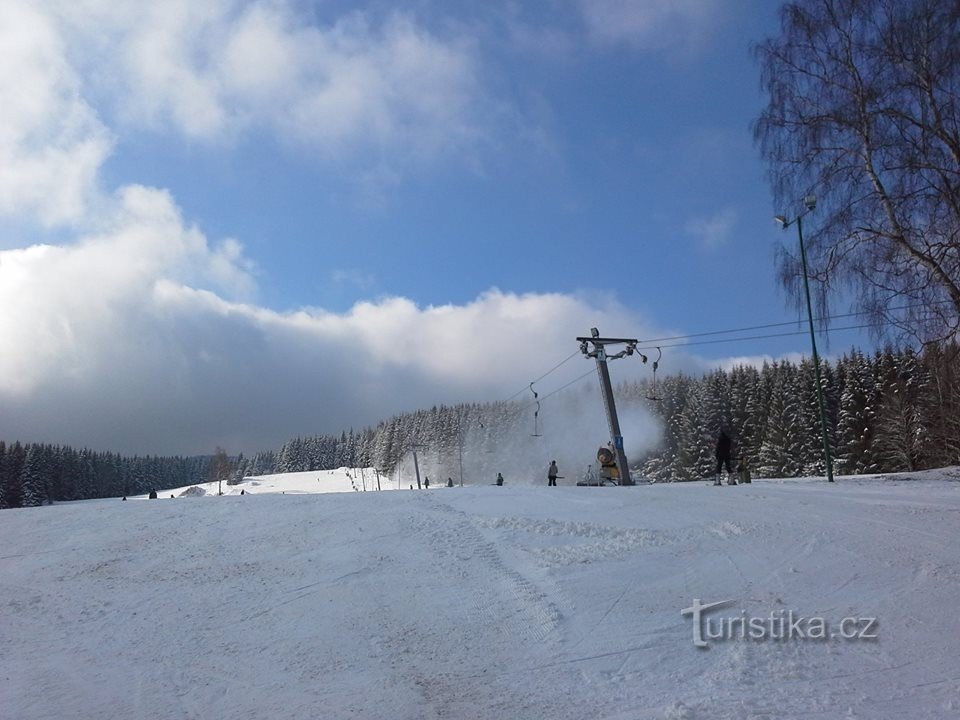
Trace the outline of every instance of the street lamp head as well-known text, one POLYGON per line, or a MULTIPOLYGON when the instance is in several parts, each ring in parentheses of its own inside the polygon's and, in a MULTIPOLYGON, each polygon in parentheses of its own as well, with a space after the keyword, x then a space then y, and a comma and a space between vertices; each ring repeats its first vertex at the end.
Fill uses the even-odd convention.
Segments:
POLYGON ((804 203, 808 211, 812 211, 816 206, 816 195, 811 194, 804 197, 804 203))
POLYGON ((782 215, 778 215, 773 218, 782 228, 786 229, 788 223, 786 217, 782 215))

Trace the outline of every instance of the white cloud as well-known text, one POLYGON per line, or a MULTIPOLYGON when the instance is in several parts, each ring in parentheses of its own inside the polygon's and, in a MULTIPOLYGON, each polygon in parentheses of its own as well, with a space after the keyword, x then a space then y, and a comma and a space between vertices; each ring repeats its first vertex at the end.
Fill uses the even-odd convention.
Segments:
MULTIPOLYGON (((638 333, 638 319, 612 301, 559 294, 516 295, 492 289, 468 304, 421 307, 401 296, 359 303, 343 314, 314 309, 278 313, 248 300, 255 288, 254 269, 235 239, 213 245, 200 231, 186 223, 168 192, 137 186, 124 187, 102 207, 98 231, 81 236, 67 246, 41 245, 0 252, 0 362, 0 438, 58 442, 144 453, 203 452, 217 444, 247 450, 275 446, 290 436, 373 423, 394 412, 448 401, 502 399, 575 349, 574 337, 595 326, 638 333)), ((583 361, 563 369, 581 372, 583 361)), ((552 379, 559 383, 570 378, 558 372, 552 379)))
POLYGON ((50 226, 77 220, 83 216, 95 187, 96 173, 111 147, 110 135, 80 95, 79 80, 65 60, 60 37, 48 19, 27 3, 11 0, 0 4, 0 107, 4 116, 0 125, 0 216, 29 215, 50 226))
POLYGON ((410 16, 398 12, 379 20, 357 11, 323 26, 307 20, 292 1, 176 0, 146 4, 136 0, 73 0, 50 3, 97 96, 113 107, 125 126, 172 130, 195 140, 219 142, 253 129, 267 130, 285 141, 311 146, 335 158, 369 148, 417 158, 472 143, 478 136, 483 109, 476 62, 468 42, 432 35, 410 16))
POLYGON ((703 249, 712 251, 724 246, 729 240, 736 225, 738 216, 736 210, 732 208, 726 208, 709 217, 692 219, 684 225, 684 232, 698 239, 703 249))
POLYGON ((716 0, 578 0, 578 5, 590 37, 596 43, 608 45, 624 45, 644 50, 662 50, 667 49, 688 51, 695 48, 710 30, 718 15, 719 6, 716 0))

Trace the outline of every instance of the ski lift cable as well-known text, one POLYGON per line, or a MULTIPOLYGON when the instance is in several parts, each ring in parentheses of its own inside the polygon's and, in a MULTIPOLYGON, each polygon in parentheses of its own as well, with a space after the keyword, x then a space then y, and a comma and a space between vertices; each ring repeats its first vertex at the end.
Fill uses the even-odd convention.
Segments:
POLYGON ((588 376, 596 373, 596 369, 592 368, 583 374, 558 388, 543 396, 538 398, 538 401, 529 403, 520 410, 524 410, 547 399, 561 391, 582 380, 588 376))
MULTIPOLYGON (((660 347, 664 348, 685 347, 700 345, 725 343, 761 339, 805 335, 809 332, 806 330, 801 330, 782 333, 776 333, 709 340, 704 340, 687 343, 666 344, 659 346, 650 346, 638 347, 638 349, 650 350, 660 347)), ((835 328, 831 328, 830 332, 837 332, 849 330, 867 329, 874 326, 871 324, 855 325, 835 328)))
MULTIPOLYGON (((793 336, 807 334, 807 330, 747 336, 706 341, 652 345, 659 342, 737 333, 795 325, 798 321, 781 322, 684 335, 645 339, 637 343, 636 350, 658 350, 662 353, 661 348, 683 347, 699 345, 793 336)), ((581 354, 579 348, 532 382, 536 383, 547 377, 575 357, 581 354)), ((849 313, 815 317, 815 322, 855 317, 869 314, 865 311, 849 313)), ((832 332, 870 328, 872 323, 828 329, 832 332)), ((539 399, 543 400, 578 381, 590 373, 589 372, 539 399)), ((906 310, 926 306, 920 303, 889 308, 890 311, 906 310)), ((503 401, 509 402, 530 388, 528 384, 503 401)))
MULTIPOLYGON (((695 345, 712 344, 781 337, 801 335, 805 335, 808 331, 797 331, 786 333, 778 333, 713 340, 700 341, 691 343, 679 343, 671 345, 637 347, 638 350, 661 350, 661 348, 686 347, 695 345)), ((545 400, 596 372, 596 369, 592 369, 545 395, 538 398, 540 402, 545 400)), ((868 324, 849 326, 831 329, 833 331, 838 331, 861 329, 872 327, 868 324)), ((520 409, 523 410, 532 407, 535 403, 529 403, 520 409)))
MULTIPOLYGON (((639 342, 651 344, 659 342, 726 334, 790 326, 803 321, 786 321, 745 327, 674 336, 645 339, 639 342)), ((835 320, 870 314, 866 311, 859 311, 850 313, 822 316, 814 318, 814 322, 820 322, 826 320, 835 320)), ((909 310, 938 303, 906 305, 888 308, 889 311, 909 310)), ((648 345, 641 349, 651 349, 648 345)))
MULTIPOLYGON (((531 385, 542 380, 558 369, 572 359, 580 354, 579 348, 566 358, 529 384, 531 385)), ((505 400, 506 403, 515 398, 528 389, 528 386, 525 386, 505 400)))

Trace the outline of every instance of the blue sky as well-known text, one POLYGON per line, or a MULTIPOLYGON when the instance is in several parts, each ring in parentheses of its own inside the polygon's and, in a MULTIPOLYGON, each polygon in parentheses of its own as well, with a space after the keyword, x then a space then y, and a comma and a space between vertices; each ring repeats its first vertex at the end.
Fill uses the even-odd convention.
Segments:
MULTIPOLYGON (((398 411, 444 402, 503 399, 576 349, 571 338, 597 324, 605 333, 646 338, 797 320, 774 280, 774 248, 796 236, 780 232, 749 126, 763 102, 750 45, 777 31, 777 5, 759 0, 542 0, 538 2, 316 2, 277 0, 144 3, 131 0, 79 0, 73 3, 7 0, 0 10, 0 99, 11 109, 0 143, 0 338, 11 351, 0 363, 1 438, 84 444, 129 452, 204 452, 219 443, 234 451, 274 447, 286 437, 371 423, 398 411)), ((738 358, 753 362, 807 352, 808 340, 801 336, 666 351, 662 371, 697 371, 738 358)), ((840 352, 863 338, 835 333, 826 349, 840 352)), ((550 378, 557 386, 585 369, 574 361, 550 378)), ((620 372, 620 378, 650 376, 637 365, 620 372)))
MULTIPOLYGON (((203 143, 158 133, 121 142, 105 169, 114 183, 137 182, 173 189, 180 207, 211 237, 238 237, 263 272, 262 301, 275 308, 312 304, 340 311, 374 294, 399 294, 425 304, 464 303, 492 286, 519 292, 614 291, 623 303, 648 308, 661 324, 694 328, 719 299, 730 306, 728 325, 748 324, 758 290, 776 302, 770 270, 775 229, 762 167, 750 140, 749 125, 760 104, 757 75, 748 44, 775 28, 776 8, 768 2, 707 3, 670 23, 680 24, 677 46, 647 47, 642 39, 591 40, 587 28, 579 27, 575 3, 528 3, 511 11, 506 3, 478 14, 448 2, 400 6, 431 33, 462 22, 450 37, 468 42, 477 68, 477 117, 468 116, 478 137, 425 158, 406 158, 398 148, 356 148, 350 158, 330 160, 321 148, 291 148, 273 132, 254 131, 230 143, 203 143), (529 24, 529 32, 550 33, 562 50, 518 48, 508 35, 508 21, 529 24), (619 267, 615 279, 603 265, 619 267), (674 297, 679 283, 686 298, 674 297)), ((344 3, 315 6, 317 21, 335 22, 344 3)), ((372 19, 397 12, 396 6, 373 3, 372 19)), ((626 12, 642 13, 644 3, 615 3, 626 12)))

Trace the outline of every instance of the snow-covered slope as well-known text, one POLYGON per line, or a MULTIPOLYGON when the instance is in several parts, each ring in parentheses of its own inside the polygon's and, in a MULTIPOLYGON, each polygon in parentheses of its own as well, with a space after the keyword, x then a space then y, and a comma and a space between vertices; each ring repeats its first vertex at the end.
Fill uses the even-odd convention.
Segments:
MULTIPOLYGON (((344 468, 333 470, 321 470, 306 472, 275 474, 250 477, 235 485, 221 484, 219 490, 225 495, 256 494, 306 494, 374 491, 378 489, 378 477, 372 468, 344 468)), ((203 491, 195 496, 217 496, 219 483, 212 482, 168 490, 159 493, 159 498, 180 498, 184 493, 192 488, 199 488, 203 491)), ((396 489, 396 482, 392 486, 386 477, 379 476, 380 490, 396 489)), ((145 495, 135 499, 146 499, 145 495)))
POLYGON ((700 483, 614 488, 495 486, 381 493, 263 494, 201 498, 162 502, 112 500, 0 512, 0 716, 14 718, 547 718, 954 718, 960 716, 959 621, 955 608, 960 591, 960 472, 950 470, 888 479, 844 479, 833 487, 819 481, 760 481, 751 486, 714 488, 700 483), (844 618, 877 619, 865 639, 710 639, 706 649, 694 647, 692 619, 680 613, 695 602, 734 601, 709 618, 823 617, 833 632, 844 618))

